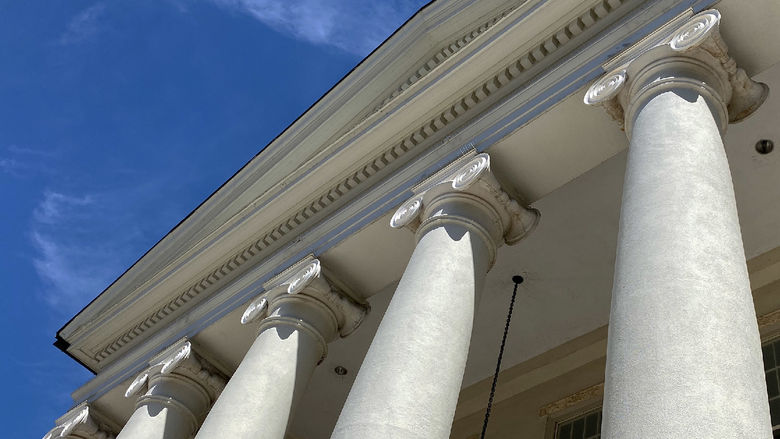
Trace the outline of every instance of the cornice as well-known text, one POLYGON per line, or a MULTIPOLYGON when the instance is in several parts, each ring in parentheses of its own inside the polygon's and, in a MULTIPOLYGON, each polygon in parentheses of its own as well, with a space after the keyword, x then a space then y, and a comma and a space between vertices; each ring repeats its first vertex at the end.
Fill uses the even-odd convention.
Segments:
MULTIPOLYGON (((269 146, 262 155, 249 163, 166 237, 162 240, 108 289, 112 294, 103 294, 81 313, 85 324, 67 324, 58 335, 71 342, 88 335, 95 327, 92 323, 109 321, 118 311, 132 306, 139 296, 146 296, 171 278, 171 274, 188 265, 201 253, 212 250, 215 242, 259 209, 266 208, 281 197, 291 183, 288 178, 280 180, 240 211, 224 221, 221 226, 197 242, 185 241, 186 228, 205 228, 202 224, 227 209, 225 202, 249 191, 253 182, 283 162, 282 157, 291 149, 290 144, 300 142, 304 131, 299 127, 322 124, 325 120, 317 120, 316 113, 343 112, 343 100, 352 96, 370 79, 386 69, 388 63, 397 61, 398 53, 406 51, 408 44, 415 41, 432 26, 445 22, 464 8, 470 2, 454 1, 426 8, 410 20, 410 25, 403 28, 335 87, 269 146), (163 266, 153 262, 167 251, 177 251, 180 256, 163 266), (155 270, 139 280, 139 272, 155 270), (118 292, 128 290, 133 293, 116 297, 118 292)), ((368 177, 397 157, 391 152, 385 157, 378 157, 355 173, 346 176, 328 190, 285 218, 275 219, 276 225, 253 239, 252 243, 225 256, 221 263, 197 275, 198 279, 189 285, 172 287, 180 293, 157 302, 153 312, 129 326, 106 346, 90 348, 84 353, 99 362, 127 344, 136 336, 169 316, 186 303, 190 303, 204 291, 232 278, 236 270, 260 251, 267 249, 290 234, 290 232, 330 205, 368 177)), ((306 165, 298 168, 301 175, 306 173, 306 165)), ((310 160, 308 166, 318 166, 310 160)), ((275 221, 268 218, 265 223, 275 221)))
MULTIPOLYGON (((167 272, 176 268, 183 259, 211 241, 209 237, 217 234, 219 226, 238 221, 254 205, 262 205, 279 194, 289 182, 287 177, 299 170, 298 158, 290 157, 291 152, 307 150, 317 151, 322 149, 321 141, 333 137, 333 133, 323 135, 320 131, 325 128, 345 130, 344 126, 350 126, 349 119, 369 111, 374 100, 366 91, 376 89, 379 94, 384 87, 393 87, 395 66, 409 64, 419 53, 420 41, 427 41, 429 32, 437 33, 442 28, 459 28, 448 21, 468 7, 473 9, 476 5, 468 0, 454 0, 429 4, 417 13, 401 28, 349 73, 270 143, 183 220, 117 279, 80 314, 85 321, 90 321, 97 314, 117 305, 127 295, 120 292, 141 290, 165 277, 167 272), (288 164, 288 167, 278 172, 278 178, 264 178, 288 164), (349 116, 340 122, 333 117, 349 116), (356 97, 363 97, 364 103, 356 102, 356 97), (377 88, 377 81, 388 83, 377 88), (258 187, 268 182, 270 186, 258 187)), ((57 333, 64 339, 71 339, 79 329, 78 322, 69 322, 57 333)), ((477 8, 485 9, 516 0, 483 0, 477 8)))
POLYGON ((425 61, 419 64, 412 74, 405 80, 400 83, 395 90, 385 96, 378 105, 375 106, 371 112, 364 116, 356 126, 363 122, 375 113, 379 112, 395 99, 405 92, 409 88, 418 81, 426 76, 454 54, 462 49, 509 14, 512 11, 518 8, 519 4, 513 5, 469 31, 444 45, 425 61))
MULTIPOLYGON (((102 344, 82 347, 81 352, 90 356, 85 362, 100 369, 100 364, 162 322, 173 318, 199 301, 206 291, 214 291, 237 276, 245 267, 263 259, 269 252, 288 242, 303 229, 351 198, 361 190, 377 181, 424 149, 440 141, 443 131, 449 131, 475 115, 489 103, 529 80, 551 55, 567 44, 576 45, 579 37, 617 9, 628 0, 607 0, 595 2, 568 20, 517 51, 510 62, 493 69, 491 74, 478 81, 470 80, 477 85, 429 116, 426 122, 408 129, 405 137, 387 145, 366 162, 344 175, 327 189, 275 222, 273 227, 252 238, 249 243, 235 249, 216 266, 203 273, 187 285, 174 288, 178 292, 159 302, 144 316, 135 320, 102 344)), ((468 58, 478 56, 482 47, 472 47, 472 43, 483 38, 508 37, 496 33, 500 30, 504 33, 517 32, 516 27, 530 16, 537 17, 541 14, 537 9, 543 3, 537 3, 528 8, 508 8, 459 39, 460 46, 454 43, 449 54, 408 87, 384 103, 385 110, 373 114, 325 150, 332 150, 355 144, 355 138, 365 138, 374 132, 364 126, 380 122, 388 124, 388 114, 398 114, 434 84, 445 82, 453 75, 445 69, 455 63, 462 66, 468 58), (501 28, 495 24, 508 20, 501 28), (387 107, 395 107, 391 113, 387 107)), ((126 311, 135 299, 130 295, 103 314, 103 318, 73 334, 77 337, 86 335, 108 321, 120 310, 126 311)), ((238 227, 241 220, 267 205, 253 203, 217 232, 223 237, 231 227, 238 227)), ((335 160, 333 155, 327 158, 316 157, 301 169, 308 173, 313 169, 322 166, 324 161, 335 160)), ((150 290, 166 276, 164 271, 135 290, 141 292, 150 290)), ((280 192, 285 193, 292 184, 280 192)))

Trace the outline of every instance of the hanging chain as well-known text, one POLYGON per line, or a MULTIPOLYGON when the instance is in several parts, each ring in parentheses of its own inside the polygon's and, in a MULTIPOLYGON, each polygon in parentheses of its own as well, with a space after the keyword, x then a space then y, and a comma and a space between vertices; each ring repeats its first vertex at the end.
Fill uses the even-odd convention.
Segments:
POLYGON ((506 342, 507 335, 509 330, 512 315, 518 287, 519 284, 523 282, 522 276, 517 275, 512 277, 512 279, 515 284, 510 303, 503 335, 500 347, 495 371, 492 383, 489 399, 487 406, 482 430, 480 438, 484 439, 491 411, 501 364, 506 342))

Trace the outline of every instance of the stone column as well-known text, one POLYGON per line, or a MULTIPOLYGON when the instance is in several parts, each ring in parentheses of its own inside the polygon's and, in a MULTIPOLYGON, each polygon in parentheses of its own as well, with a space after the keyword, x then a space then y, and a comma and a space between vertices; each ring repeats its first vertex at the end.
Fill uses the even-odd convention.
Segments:
POLYGON ((331 438, 409 438, 448 439, 460 389, 468 352, 474 313, 485 277, 494 260, 497 246, 504 242, 513 243, 523 238, 538 220, 538 212, 523 208, 506 194, 490 171, 488 154, 479 154, 454 173, 450 170, 433 179, 435 184, 403 205, 392 218, 391 227, 407 226, 415 230, 418 242, 356 378, 331 438))
POLYGON ((56 421, 56 427, 49 431, 42 439, 114 439, 114 433, 117 429, 108 419, 98 413, 87 402, 83 402, 72 409, 56 421))
POLYGON ((767 86, 751 81, 730 57, 717 29, 721 14, 713 10, 693 16, 688 23, 591 87, 584 100, 589 104, 603 104, 614 117, 624 124, 630 143, 623 195, 609 329, 602 438, 772 438, 758 329, 750 288, 730 172, 721 136, 730 121, 737 122, 755 110, 766 98, 767 86))
POLYGON ((320 262, 316 259, 307 258, 287 270, 269 284, 278 284, 253 301, 242 316, 242 324, 260 322, 259 334, 209 414, 196 437, 205 439, 222 438, 283 439, 292 411, 300 398, 315 368, 327 355, 327 343, 340 336, 346 336, 357 328, 367 311, 367 307, 354 302, 342 293, 343 289, 325 279, 321 272, 320 262))
POLYGON ((136 409, 118 435, 118 439, 188 439, 192 437, 205 417, 211 404, 215 401, 225 384, 224 378, 208 362, 197 355, 193 350, 190 342, 185 339, 178 342, 164 351, 153 359, 148 369, 143 372, 134 380, 125 393, 126 397, 137 397, 136 409))

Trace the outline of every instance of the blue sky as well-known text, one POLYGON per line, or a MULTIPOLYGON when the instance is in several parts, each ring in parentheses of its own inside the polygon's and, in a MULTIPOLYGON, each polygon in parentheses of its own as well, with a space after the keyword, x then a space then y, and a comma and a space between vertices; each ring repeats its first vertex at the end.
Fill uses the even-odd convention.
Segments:
POLYGON ((6 397, 4 437, 37 438, 54 426, 53 422, 71 406, 70 394, 92 375, 51 345, 57 330, 205 198, 308 107, 423 4, 423 0, 169 0, 98 1, 0 0, 0 178, 2 241, 2 353, 1 367, 6 397))

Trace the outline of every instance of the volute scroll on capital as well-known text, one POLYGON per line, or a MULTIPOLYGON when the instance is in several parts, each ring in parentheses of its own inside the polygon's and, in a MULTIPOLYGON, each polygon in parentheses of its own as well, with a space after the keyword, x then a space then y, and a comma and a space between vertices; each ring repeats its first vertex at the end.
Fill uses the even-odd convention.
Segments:
POLYGON ((42 439, 61 439, 68 438, 74 435, 91 439, 115 439, 115 434, 111 432, 112 428, 108 427, 102 418, 97 416, 93 408, 88 403, 83 402, 69 411, 57 421, 57 426, 48 432, 42 439))
POLYGON ((335 284, 332 279, 326 278, 319 260, 311 257, 307 257, 292 266, 274 280, 270 281, 271 287, 253 300, 246 309, 241 318, 241 324, 248 324, 261 321, 270 316, 273 311, 275 303, 282 299, 288 300, 298 295, 314 298, 326 306, 332 313, 337 323, 339 335, 345 337, 352 333, 362 322, 369 309, 368 304, 360 304, 349 298, 343 290, 344 286, 335 284))
MULTIPOLYGON (((416 195, 401 205, 392 217, 390 223, 391 227, 396 228, 406 227, 416 232, 426 220, 436 217, 436 213, 426 211, 426 207, 430 206, 437 197, 449 193, 461 193, 473 195, 487 203, 497 215, 501 234, 496 241, 502 241, 510 245, 515 244, 529 234, 537 225, 540 215, 537 209, 525 207, 512 198, 502 189, 501 185, 491 171, 490 166, 490 156, 486 153, 481 153, 474 156, 466 163, 453 173, 444 174, 429 188, 416 195)), ((502 242, 495 242, 496 246, 502 242)))
POLYGON ((647 48, 637 50, 637 56, 602 77, 591 86, 584 96, 585 105, 601 105, 630 137, 631 127, 637 108, 643 101, 643 96, 677 87, 683 87, 695 90, 710 100, 716 112, 716 117, 722 133, 728 124, 741 121, 750 115, 766 100, 769 90, 767 85, 752 80, 728 53, 728 48, 719 31, 720 12, 713 9, 694 15, 680 27, 660 39, 659 43, 647 48), (675 68, 680 72, 679 76, 670 74, 675 68))
POLYGON ((125 397, 129 398, 143 394, 148 388, 150 381, 156 376, 162 376, 175 373, 188 377, 202 385, 208 392, 211 399, 215 400, 224 388, 227 380, 207 362, 195 353, 190 341, 183 339, 173 345, 158 355, 150 362, 150 366, 136 377, 125 392, 125 397))

